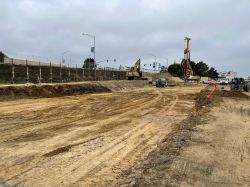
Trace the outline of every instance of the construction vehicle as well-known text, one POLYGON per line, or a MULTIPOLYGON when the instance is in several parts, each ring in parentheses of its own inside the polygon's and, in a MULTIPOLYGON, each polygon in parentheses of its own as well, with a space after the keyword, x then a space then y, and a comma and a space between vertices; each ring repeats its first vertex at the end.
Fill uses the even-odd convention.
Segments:
POLYGON ((130 67, 129 71, 126 72, 126 76, 128 80, 141 79, 142 77, 142 73, 140 69, 140 63, 141 65, 140 57, 135 64, 134 67, 130 67))
POLYGON ((232 81, 231 86, 231 90, 234 91, 242 91, 249 92, 250 88, 250 84, 243 79, 245 78, 234 78, 232 81))
POLYGON ((169 84, 167 84, 167 80, 164 78, 160 78, 156 80, 155 86, 158 87, 165 87, 169 84))
POLYGON ((190 42, 191 38, 185 37, 186 45, 186 47, 184 51, 184 61, 185 59, 183 66, 184 74, 186 81, 189 77, 193 76, 193 71, 190 64, 190 42))

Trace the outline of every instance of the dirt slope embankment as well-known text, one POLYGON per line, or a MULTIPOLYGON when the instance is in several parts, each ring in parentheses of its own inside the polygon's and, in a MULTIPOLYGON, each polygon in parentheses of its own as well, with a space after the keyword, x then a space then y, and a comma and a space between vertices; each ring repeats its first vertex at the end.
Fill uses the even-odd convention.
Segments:
POLYGON ((207 98, 208 91, 202 91, 196 101, 196 106, 188 118, 179 124, 174 131, 167 135, 160 145, 149 154, 146 160, 130 169, 127 173, 120 181, 117 186, 250 186, 250 172, 249 168, 250 162, 250 102, 249 97, 241 93, 234 93, 226 91, 218 92, 211 100, 207 98))
POLYGON ((49 97, 55 97, 71 95, 75 95, 89 93, 100 93, 107 92, 118 91, 126 89, 130 89, 143 87, 147 84, 145 83, 147 82, 140 80, 136 81, 110 81, 88 82, 75 83, 55 84, 29 84, 17 85, 1 86, 0 89, 0 100, 9 100, 23 98, 35 98, 40 97, 38 98, 49 97))

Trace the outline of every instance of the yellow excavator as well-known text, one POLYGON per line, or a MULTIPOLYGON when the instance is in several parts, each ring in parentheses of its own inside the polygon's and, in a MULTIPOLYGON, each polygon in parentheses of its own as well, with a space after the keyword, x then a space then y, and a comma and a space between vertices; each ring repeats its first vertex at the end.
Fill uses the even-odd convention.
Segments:
POLYGON ((130 67, 129 71, 126 72, 126 76, 128 80, 141 79, 142 77, 142 73, 140 69, 140 62, 141 64, 140 58, 139 58, 134 65, 134 67, 130 67))
POLYGON ((187 45, 184 51, 185 61, 183 67, 185 79, 187 79, 192 76, 193 76, 193 71, 190 64, 190 42, 191 38, 185 37, 185 40, 187 45))

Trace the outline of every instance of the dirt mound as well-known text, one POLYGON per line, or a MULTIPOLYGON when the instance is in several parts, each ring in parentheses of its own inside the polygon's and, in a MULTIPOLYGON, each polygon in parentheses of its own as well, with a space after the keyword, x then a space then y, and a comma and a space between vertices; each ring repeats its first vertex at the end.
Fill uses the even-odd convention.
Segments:
MULTIPOLYGON (((221 99, 221 97, 225 97, 240 98, 249 98, 249 96, 241 92, 233 91, 222 90, 218 91, 210 98, 208 96, 211 92, 211 90, 203 89, 196 97, 196 110, 198 110, 204 106, 212 103, 212 99, 214 101, 216 100, 218 103, 221 99)), ((213 102, 214 105, 217 102, 213 102)))
POLYGON ((155 80, 161 78, 166 78, 168 81, 169 85, 181 85, 179 84, 184 83, 184 81, 178 77, 173 77, 171 74, 167 73, 143 73, 143 77, 150 78, 154 81, 155 80))
POLYGON ((74 95, 90 93, 100 93, 107 92, 118 91, 126 89, 130 89, 142 87, 146 85, 146 81, 106 81, 100 82, 102 81, 98 82, 86 82, 82 83, 62 84, 52 84, 32 85, 28 85, 8 86, 4 86, 0 87, 0 100, 8 100, 24 98, 34 98, 53 97, 57 97, 69 95, 74 95))
POLYGON ((248 98, 250 97, 242 92, 236 91, 232 91, 222 90, 217 93, 215 94, 223 97, 233 97, 244 98, 248 98))
POLYGON ((12 87, 14 86, 4 87, 0 88, 0 99, 12 99, 30 97, 55 97, 69 95, 80 94, 87 93, 91 93, 98 92, 96 93, 105 92, 110 92, 112 91, 108 88, 101 85, 83 84, 85 85, 36 85, 20 87, 12 87))
POLYGON ((196 101, 195 106, 196 110, 198 110, 202 108, 202 107, 211 103, 211 99, 209 98, 208 97, 208 96, 210 92, 211 91, 206 90, 202 90, 196 97, 195 99, 196 101))

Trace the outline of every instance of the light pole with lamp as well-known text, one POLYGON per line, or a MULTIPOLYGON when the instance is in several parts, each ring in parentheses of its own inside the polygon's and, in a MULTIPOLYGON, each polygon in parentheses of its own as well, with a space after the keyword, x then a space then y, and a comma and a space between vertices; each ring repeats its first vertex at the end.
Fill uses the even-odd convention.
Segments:
POLYGON ((95 81, 96 79, 96 63, 95 59, 96 53, 95 55, 96 50, 95 45, 95 35, 88 34, 86 33, 82 33, 83 37, 85 35, 90 37, 93 38, 94 42, 94 47, 91 48, 91 52, 95 53, 94 54, 94 65, 95 77, 95 81))

